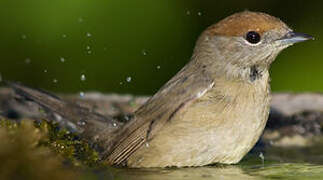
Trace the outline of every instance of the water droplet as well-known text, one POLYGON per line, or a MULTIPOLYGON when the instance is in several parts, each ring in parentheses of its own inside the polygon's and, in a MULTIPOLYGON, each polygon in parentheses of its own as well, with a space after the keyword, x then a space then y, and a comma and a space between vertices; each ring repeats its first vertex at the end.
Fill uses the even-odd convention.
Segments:
POLYGON ((85 95, 85 93, 81 91, 80 93, 80 97, 83 98, 85 95))
POLYGON ((147 55, 147 51, 144 49, 143 48, 142 53, 145 57, 147 55))
POLYGON ((82 126, 86 125, 86 122, 82 120, 80 121, 79 121, 76 123, 80 126, 82 126))
POLYGON ((91 48, 88 44, 86 47, 86 50, 90 50, 91 48))
POLYGON ((93 35, 91 33, 87 32, 86 35, 87 37, 91 37, 93 35))
POLYGON ((59 81, 57 79, 53 79, 53 83, 57 83, 59 81))
POLYGON ((198 16, 202 16, 202 12, 198 12, 198 14, 197 12, 198 16))
POLYGON ((85 81, 86 79, 86 78, 85 74, 82 74, 80 78, 82 80, 80 81, 85 81))
POLYGON ((123 82, 119 82, 120 85, 123 85, 123 82))
POLYGON ((80 23, 84 22, 84 20, 81 16, 80 18, 79 16, 78 21, 80 23))
POLYGON ((44 69, 44 73, 47 73, 49 71, 46 69, 44 69))
POLYGON ((54 113, 54 116, 57 121, 62 121, 63 120, 62 116, 58 115, 60 114, 54 113))
POLYGON ((162 67, 159 65, 155 67, 158 69, 160 69, 162 67))
POLYGON ((92 51, 90 50, 86 52, 88 53, 86 54, 92 54, 92 51))
POLYGON ((68 36, 66 34, 62 34, 62 38, 66 38, 68 36))
POLYGON ((263 165, 264 164, 264 160, 265 158, 262 152, 260 152, 259 157, 262 161, 263 165))
POLYGON ((27 35, 23 34, 21 35, 21 39, 25 40, 26 38, 27 40, 27 35))
POLYGON ((60 57, 60 61, 64 63, 65 62, 65 58, 64 57, 60 57))
POLYGON ((124 118, 127 122, 128 121, 130 120, 129 116, 125 115, 124 118))
POLYGON ((188 9, 186 12, 186 15, 190 15, 191 13, 188 9))
POLYGON ((31 59, 30 58, 26 58, 25 61, 26 64, 30 64, 31 63, 31 59))
POLYGON ((127 83, 128 82, 131 82, 132 78, 130 76, 126 78, 127 83))
POLYGON ((113 123, 113 126, 116 127, 118 125, 115 123, 113 123))

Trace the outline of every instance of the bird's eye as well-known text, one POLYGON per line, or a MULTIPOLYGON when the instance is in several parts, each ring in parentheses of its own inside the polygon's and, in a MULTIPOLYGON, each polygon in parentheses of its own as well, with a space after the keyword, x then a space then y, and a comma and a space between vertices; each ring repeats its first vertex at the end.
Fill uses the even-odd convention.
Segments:
POLYGON ((258 35, 260 34, 254 31, 251 31, 247 33, 246 36, 246 40, 250 43, 254 44, 258 43, 261 39, 260 35, 258 35))

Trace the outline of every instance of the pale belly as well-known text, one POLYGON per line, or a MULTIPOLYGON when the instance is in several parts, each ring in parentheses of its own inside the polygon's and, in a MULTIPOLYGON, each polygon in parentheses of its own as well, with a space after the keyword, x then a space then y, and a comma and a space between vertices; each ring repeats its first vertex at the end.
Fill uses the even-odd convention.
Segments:
POLYGON ((230 89, 225 88, 220 92, 215 89, 208 92, 201 98, 183 109, 183 110, 176 114, 174 118, 162 128, 152 140, 144 145, 129 158, 127 162, 128 166, 133 167, 156 167, 177 166, 181 167, 186 166, 200 166, 215 163, 233 164, 239 162, 246 153, 252 148, 259 138, 265 126, 269 112, 270 100, 268 84, 259 84, 258 89, 246 87, 242 88, 239 86, 235 90, 231 83, 230 89))

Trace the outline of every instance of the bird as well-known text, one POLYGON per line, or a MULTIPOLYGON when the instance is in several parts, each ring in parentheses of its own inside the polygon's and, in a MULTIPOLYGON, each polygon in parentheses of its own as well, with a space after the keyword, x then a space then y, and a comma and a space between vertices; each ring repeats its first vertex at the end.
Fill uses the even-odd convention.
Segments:
POLYGON ((236 164, 251 150, 263 132, 269 115, 271 95, 269 70, 271 65, 282 50, 296 43, 312 39, 310 35, 295 32, 279 19, 263 12, 242 11, 227 17, 203 31, 197 41, 190 60, 185 66, 140 107, 135 111, 131 120, 123 124, 109 117, 104 118, 90 111, 83 110, 79 113, 79 106, 66 103, 56 97, 29 87, 13 83, 9 83, 18 93, 29 99, 75 123, 80 119, 91 125, 81 127, 84 138, 100 147, 101 160, 113 166, 125 166, 133 168, 174 167, 193 167, 214 164, 236 164))

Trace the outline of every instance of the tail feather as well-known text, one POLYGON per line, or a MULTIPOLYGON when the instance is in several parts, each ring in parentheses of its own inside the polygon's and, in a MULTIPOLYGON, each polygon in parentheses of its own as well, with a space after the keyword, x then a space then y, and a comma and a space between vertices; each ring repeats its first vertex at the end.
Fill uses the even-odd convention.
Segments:
MULTIPOLYGON (((105 117, 100 114, 93 112, 88 109, 72 103, 67 102, 56 96, 48 92, 41 90, 31 88, 17 83, 11 82, 4 82, 9 86, 14 89, 15 92, 26 99, 34 102, 38 104, 48 112, 56 116, 60 116, 65 120, 74 125, 78 131, 81 137, 85 138, 89 143, 94 143, 97 148, 101 151, 105 151, 111 147, 112 140, 113 140, 117 130, 122 126, 122 123, 116 120, 111 117, 105 117)), ((54 119, 49 119, 49 121, 53 121, 54 119)))

